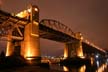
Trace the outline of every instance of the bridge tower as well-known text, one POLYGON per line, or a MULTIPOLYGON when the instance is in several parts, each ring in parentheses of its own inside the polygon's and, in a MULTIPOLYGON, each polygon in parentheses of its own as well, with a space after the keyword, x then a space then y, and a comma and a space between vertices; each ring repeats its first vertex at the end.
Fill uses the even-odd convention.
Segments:
POLYGON ((35 60, 33 61, 40 63, 40 58, 41 60, 40 53, 40 46, 39 42, 40 44, 39 33, 39 8, 36 6, 31 6, 30 8, 31 12, 30 17, 30 21, 31 21, 29 25, 28 23, 25 27, 25 28, 24 32, 25 30, 24 35, 24 41, 22 43, 22 47, 21 50, 22 48, 21 53, 27 60, 33 60, 31 61, 35 60))
POLYGON ((82 44, 82 36, 80 32, 79 32, 77 33, 76 34, 76 38, 79 40, 73 40, 75 41, 65 43, 64 54, 64 58, 70 58, 75 56, 82 57, 83 57, 83 53, 82 44))
MULTIPOLYGON (((23 40, 19 42, 19 41, 12 42, 15 41, 11 38, 12 34, 12 31, 10 31, 10 35, 9 33, 8 38, 9 42, 7 43, 7 47, 6 56, 10 56, 15 53, 15 49, 16 51, 15 46, 16 45, 17 45, 22 48, 18 50, 20 50, 20 55, 22 55, 25 59, 34 61, 38 63, 40 63, 41 59, 40 61, 41 58, 40 53, 40 46, 39 31, 39 8, 37 6, 33 6, 31 5, 29 9, 27 11, 29 12, 26 17, 27 18, 30 20, 30 23, 26 25, 25 26, 24 31, 24 35, 23 33, 24 37, 23 40)), ((24 16, 26 14, 25 12, 24 16)))

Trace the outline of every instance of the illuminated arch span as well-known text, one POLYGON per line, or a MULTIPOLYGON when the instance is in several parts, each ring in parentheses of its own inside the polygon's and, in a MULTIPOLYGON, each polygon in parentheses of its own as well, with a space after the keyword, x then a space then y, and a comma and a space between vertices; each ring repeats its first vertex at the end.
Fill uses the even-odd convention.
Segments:
POLYGON ((62 32, 69 35, 73 37, 75 37, 75 34, 70 28, 63 24, 58 21, 51 19, 44 19, 40 21, 40 25, 41 24, 50 28, 54 29, 54 30, 62 32))

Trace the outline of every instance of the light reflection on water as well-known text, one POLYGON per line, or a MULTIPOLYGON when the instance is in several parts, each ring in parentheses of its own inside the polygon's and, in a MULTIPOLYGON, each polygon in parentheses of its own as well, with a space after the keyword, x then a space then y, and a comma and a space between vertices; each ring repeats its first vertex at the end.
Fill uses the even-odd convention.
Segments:
MULTIPOLYGON (((78 69, 73 68, 73 69, 70 70, 73 72, 85 72, 86 70, 86 66, 84 65, 82 66, 78 69)), ((70 71, 68 67, 64 66, 63 67, 63 71, 67 71, 65 72, 70 71)))
POLYGON ((85 72, 86 70, 86 66, 84 65, 80 67, 79 72, 85 72))
POLYGON ((69 71, 69 69, 65 66, 63 66, 63 70, 65 71, 69 71))
POLYGON ((62 71, 71 72, 108 72, 108 64, 107 63, 103 63, 105 64, 101 64, 99 67, 99 64, 93 66, 89 66, 83 65, 81 67, 77 67, 71 66, 73 67, 69 66, 71 67, 57 65, 51 65, 51 69, 54 69, 62 71))
MULTIPOLYGON (((104 72, 105 70, 106 69, 107 69, 107 64, 103 64, 95 71, 98 72, 104 72)), ((107 70, 107 71, 108 71, 108 70, 107 70)))

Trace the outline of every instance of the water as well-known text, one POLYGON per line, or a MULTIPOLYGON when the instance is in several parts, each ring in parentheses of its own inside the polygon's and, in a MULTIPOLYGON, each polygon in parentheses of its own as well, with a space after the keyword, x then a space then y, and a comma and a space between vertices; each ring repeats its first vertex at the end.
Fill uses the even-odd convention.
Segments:
POLYGON ((71 65, 67 66, 60 66, 60 64, 51 64, 50 67, 52 69, 61 71, 72 72, 108 72, 108 64, 107 63, 103 63, 99 64, 99 62, 95 62, 95 64, 88 66, 90 65, 86 65, 78 66, 74 65, 70 66, 71 65))

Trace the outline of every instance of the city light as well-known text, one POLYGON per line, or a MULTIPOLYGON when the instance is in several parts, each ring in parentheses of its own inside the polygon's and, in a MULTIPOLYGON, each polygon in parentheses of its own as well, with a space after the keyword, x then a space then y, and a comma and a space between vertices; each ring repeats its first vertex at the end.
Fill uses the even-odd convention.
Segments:
POLYGON ((30 14, 31 10, 31 9, 27 9, 27 10, 30 14))
POLYGON ((96 57, 97 58, 100 56, 97 54, 96 57))
POLYGON ((27 18, 25 17, 29 16, 29 14, 27 10, 25 10, 17 14, 16 15, 16 16, 22 18, 27 18))
POLYGON ((38 12, 38 8, 34 8, 34 10, 38 12))
POLYGON ((99 68, 99 64, 100 64, 98 60, 97 59, 96 63, 99 68))

